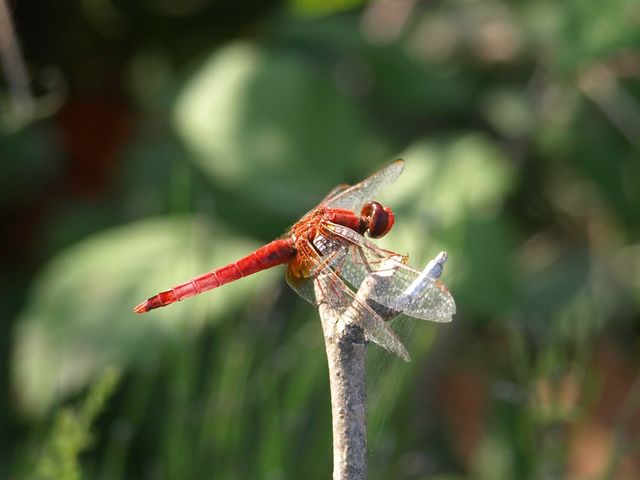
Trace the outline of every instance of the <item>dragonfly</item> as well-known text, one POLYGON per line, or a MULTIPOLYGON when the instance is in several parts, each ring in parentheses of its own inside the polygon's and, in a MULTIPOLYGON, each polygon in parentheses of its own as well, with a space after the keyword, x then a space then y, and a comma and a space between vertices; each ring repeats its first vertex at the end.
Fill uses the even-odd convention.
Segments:
POLYGON ((342 184, 337 186, 314 208, 293 225, 285 235, 261 247, 233 263, 220 267, 152 296, 135 307, 133 312, 142 313, 177 302, 273 267, 286 264, 286 281, 304 299, 317 306, 316 286, 320 284, 322 300, 338 313, 344 313, 350 307, 356 311, 355 317, 364 330, 366 338, 408 361, 410 356, 402 342, 376 309, 376 304, 395 314, 438 322, 450 322, 456 310, 455 301, 440 278, 447 258, 446 252, 441 252, 422 272, 408 265, 408 257, 379 247, 371 240, 385 236, 394 227, 395 217, 392 209, 373 200, 383 188, 395 182, 404 169, 404 160, 397 160, 355 185, 342 184), (382 279, 374 284, 364 300, 356 293, 365 280, 373 276, 382 279))

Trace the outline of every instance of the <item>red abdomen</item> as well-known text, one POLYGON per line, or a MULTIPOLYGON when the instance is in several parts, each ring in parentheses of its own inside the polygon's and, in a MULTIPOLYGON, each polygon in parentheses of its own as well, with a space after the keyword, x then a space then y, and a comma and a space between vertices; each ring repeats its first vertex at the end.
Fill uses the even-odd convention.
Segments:
POLYGON ((170 289, 159 293, 138 305, 134 310, 137 313, 141 313, 164 306, 215 288, 241 278, 275 266, 289 262, 295 256, 296 252, 291 237, 273 241, 234 263, 224 266, 194 278, 187 282, 177 285, 170 289))

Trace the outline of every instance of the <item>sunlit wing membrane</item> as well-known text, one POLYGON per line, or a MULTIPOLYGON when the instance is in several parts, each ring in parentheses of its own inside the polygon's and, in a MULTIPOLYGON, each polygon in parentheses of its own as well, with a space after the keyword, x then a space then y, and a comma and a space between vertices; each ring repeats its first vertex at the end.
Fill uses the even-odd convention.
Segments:
POLYGON ((351 188, 351 185, 344 183, 338 185, 331 190, 323 199, 319 204, 319 206, 325 204, 333 199, 334 197, 348 189, 351 188))
POLYGON ((441 281, 431 278, 423 278, 424 287, 420 295, 411 295, 412 287, 422 273, 403 263, 403 257, 380 248, 356 232, 340 225, 328 224, 325 226, 331 233, 348 241, 349 247, 343 250, 332 260, 331 267, 338 275, 356 288, 360 286, 363 280, 373 271, 389 276, 371 292, 370 298, 380 304, 414 318, 440 322, 450 322, 456 310, 454 299, 441 281))
POLYGON ((292 272, 290 266, 286 269, 285 277, 288 284, 298 295, 312 304, 317 305, 313 283, 312 279, 300 279, 295 277, 292 272))
POLYGON ((397 160, 386 167, 380 170, 361 182, 342 191, 338 190, 341 186, 337 187, 329 194, 325 200, 324 205, 331 208, 344 208, 356 212, 360 212, 361 208, 367 201, 371 200, 386 186, 395 182, 402 172, 404 167, 404 160, 397 160))
POLYGON ((355 311, 353 320, 359 324, 363 328, 366 339, 374 342, 388 351, 396 354, 406 361, 410 361, 410 356, 403 343, 397 336, 388 323, 383 320, 372 308, 357 299, 355 294, 338 278, 329 270, 332 273, 318 275, 315 280, 320 283, 326 300, 334 311, 344 314, 351 306, 355 311))
POLYGON ((346 243, 340 242, 340 248, 334 247, 334 251, 324 256, 320 256, 310 243, 306 242, 299 244, 298 259, 304 261, 313 266, 308 273, 306 278, 297 277, 294 273, 294 268, 293 264, 289 264, 285 274, 286 280, 290 287, 304 299, 317 306, 317 304, 313 282, 314 277, 319 274, 333 262, 336 256, 340 254, 340 251, 346 247, 346 243))
POLYGON ((343 282, 329 266, 336 257, 340 256, 342 250, 334 252, 326 257, 321 257, 311 244, 307 244, 303 254, 314 262, 316 266, 311 277, 299 280, 290 281, 291 272, 287 271, 287 278, 293 289, 305 299, 317 304, 314 288, 314 281, 320 282, 320 287, 323 291, 324 299, 332 310, 342 315, 351 307, 355 309, 354 321, 358 322, 364 330, 367 339, 372 341, 389 351, 396 354, 405 360, 409 362, 409 355, 404 345, 391 328, 372 308, 357 298, 355 293, 343 282))

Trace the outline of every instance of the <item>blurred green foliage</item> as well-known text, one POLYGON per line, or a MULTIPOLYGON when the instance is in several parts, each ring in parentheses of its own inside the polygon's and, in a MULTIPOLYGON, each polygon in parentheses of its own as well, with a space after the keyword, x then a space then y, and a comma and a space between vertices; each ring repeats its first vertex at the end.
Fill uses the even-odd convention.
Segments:
POLYGON ((80 462, 80 454, 92 447, 93 440, 91 429, 96 417, 104 408, 105 403, 119 381, 119 373, 114 369, 108 369, 92 387, 82 405, 79 409, 73 410, 67 407, 58 413, 52 426, 50 436, 41 453, 34 472, 30 473, 31 478, 46 479, 58 479, 71 480, 83 478, 83 472, 80 462))
POLYGON ((58 111, 0 136, 0 207, 3 217, 0 250, 0 366, 0 477, 27 478, 34 471, 44 478, 329 478, 331 473, 331 425, 326 365, 317 313, 284 285, 281 268, 266 272, 140 318, 130 308, 151 294, 237 258, 282 233, 339 182, 356 182, 395 157, 407 160, 404 176, 378 198, 396 211, 396 227, 379 244, 409 256, 418 268, 441 249, 451 255, 443 278, 456 298, 459 311, 452 325, 398 322, 414 361, 409 366, 371 346, 369 412, 371 478, 638 478, 638 326, 640 301, 640 5, 637 1, 447 0, 439 2, 294 0, 285 4, 252 0, 239 5, 213 0, 118 2, 86 1, 73 3, 21 2, 12 9, 39 112, 51 112, 50 98, 65 99, 58 111), (102 375, 112 365, 124 372, 117 386, 102 375), (50 81, 52 65, 65 81, 50 81), (67 405, 83 404, 75 415, 67 405))

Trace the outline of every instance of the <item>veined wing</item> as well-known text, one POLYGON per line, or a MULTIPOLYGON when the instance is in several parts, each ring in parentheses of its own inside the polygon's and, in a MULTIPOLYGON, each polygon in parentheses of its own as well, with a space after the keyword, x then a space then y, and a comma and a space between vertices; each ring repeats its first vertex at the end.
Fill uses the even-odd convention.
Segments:
POLYGON ((326 204, 339 194, 352 187, 351 186, 351 185, 344 183, 338 185, 331 190, 323 199, 318 205, 322 205, 326 204))
POLYGON ((390 278, 380 284, 370 294, 371 299, 384 306, 415 318, 440 322, 450 322, 456 310, 453 298, 443 283, 436 278, 427 276, 406 264, 406 257, 382 249, 352 230, 340 225, 329 223, 324 226, 329 231, 328 235, 332 234, 346 241, 348 246, 331 260, 331 269, 357 289, 368 275, 374 272, 390 278), (417 296, 413 294, 419 284, 421 293, 417 296))
POLYGON ((354 185, 347 188, 343 185, 334 188, 321 204, 326 207, 347 209, 358 213, 366 202, 372 199, 386 186, 396 181, 404 169, 404 160, 397 160, 372 175, 366 179, 354 185))
POLYGON ((330 265, 339 258, 344 250, 348 247, 348 243, 338 237, 329 237, 319 236, 314 240, 315 248, 308 242, 301 243, 298 251, 296 261, 289 263, 285 276, 288 284, 300 296, 314 305, 317 305, 314 286, 313 279, 319 275, 326 269, 330 269, 330 265))
POLYGON ((410 359, 409 355, 405 347, 387 322, 366 303, 358 298, 355 292, 350 289, 336 274, 330 267, 331 263, 341 256, 348 244, 342 242, 342 249, 336 244, 334 250, 322 257, 309 242, 300 246, 299 253, 304 260, 315 265, 308 278, 296 278, 291 268, 287 269, 287 280, 290 286, 301 296, 317 306, 317 300, 315 295, 314 282, 318 282, 323 292, 324 301, 328 303, 331 309, 341 314, 345 313, 350 307, 355 309, 354 321, 358 322, 363 329, 367 339, 372 341, 389 351, 396 354, 406 361, 410 359))

